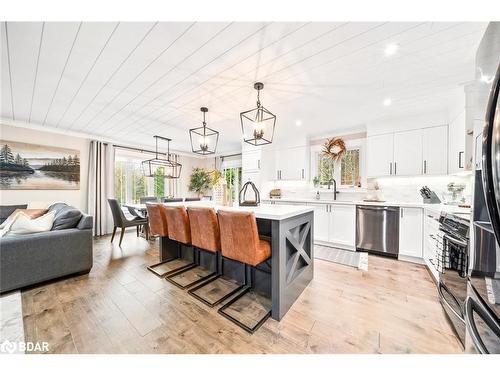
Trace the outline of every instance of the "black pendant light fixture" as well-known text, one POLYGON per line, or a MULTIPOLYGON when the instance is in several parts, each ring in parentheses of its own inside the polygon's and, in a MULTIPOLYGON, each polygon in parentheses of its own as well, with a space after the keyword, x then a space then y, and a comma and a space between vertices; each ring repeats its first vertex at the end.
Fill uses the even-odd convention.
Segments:
POLYGON ((264 89, 264 84, 260 82, 256 82, 253 87, 257 90, 257 107, 253 109, 240 113, 240 117, 243 135, 243 138, 245 142, 255 146, 263 145, 272 143, 274 134, 276 119, 275 115, 261 105, 260 100, 260 90, 264 89))
POLYGON ((156 153, 155 158, 143 161, 142 166, 144 176, 149 177, 153 177, 162 176, 168 179, 175 179, 180 177, 182 166, 181 164, 171 158, 176 158, 175 155, 170 154, 170 150, 169 147, 171 139, 155 135, 154 137, 156 142, 156 153), (158 151, 158 139, 162 140, 167 141, 167 151, 166 158, 160 158, 158 151))
POLYGON ((195 128, 189 130, 192 149, 192 152, 203 155, 215 154, 217 147, 219 135, 219 132, 212 129, 206 126, 206 120, 205 115, 209 110, 205 107, 201 107, 200 109, 203 114, 203 122, 201 127, 195 128))

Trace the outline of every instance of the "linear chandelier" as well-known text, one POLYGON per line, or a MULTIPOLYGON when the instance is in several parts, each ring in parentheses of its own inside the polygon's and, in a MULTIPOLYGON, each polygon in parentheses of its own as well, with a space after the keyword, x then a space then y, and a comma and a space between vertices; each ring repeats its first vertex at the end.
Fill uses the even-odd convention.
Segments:
POLYGON ((208 111, 207 107, 201 107, 200 109, 203 114, 203 122, 201 127, 195 128, 189 130, 191 144, 192 148, 192 152, 203 155, 215 154, 217 148, 219 136, 219 132, 206 126, 206 121, 205 116, 208 111))
POLYGON ((253 109, 246 111, 240 113, 240 118, 243 136, 245 142, 255 146, 258 146, 272 143, 273 139, 276 121, 276 116, 260 104, 260 90, 264 89, 264 84, 260 82, 255 82, 254 87, 257 91, 257 107, 253 109))
POLYGON ((169 179, 175 179, 180 177, 182 166, 181 164, 171 159, 170 149, 169 147, 171 139, 156 135, 154 136, 156 143, 156 153, 155 158, 146 160, 142 162, 142 167, 144 176, 149 177, 155 177, 160 176, 169 179), (162 140, 167 141, 167 151, 166 158, 160 158, 158 151, 158 139, 162 140))

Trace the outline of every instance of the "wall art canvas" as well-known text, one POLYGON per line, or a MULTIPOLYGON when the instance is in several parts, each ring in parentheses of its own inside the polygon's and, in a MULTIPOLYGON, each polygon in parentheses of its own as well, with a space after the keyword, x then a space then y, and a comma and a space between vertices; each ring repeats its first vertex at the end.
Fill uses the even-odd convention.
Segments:
POLYGON ((0 140, 0 190, 76 190, 80 189, 80 154, 79 150, 17 142, 0 140))

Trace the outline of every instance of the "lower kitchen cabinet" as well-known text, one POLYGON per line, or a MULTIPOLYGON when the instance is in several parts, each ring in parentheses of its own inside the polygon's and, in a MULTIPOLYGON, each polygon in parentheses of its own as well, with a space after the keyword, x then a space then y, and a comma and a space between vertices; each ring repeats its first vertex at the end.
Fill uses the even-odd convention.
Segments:
POLYGON ((308 205, 314 207, 314 240, 320 242, 343 248, 354 249, 355 243, 355 205, 342 205, 319 203, 308 203, 308 205))
POLYGON ((314 208, 314 241, 328 242, 329 240, 330 217, 329 206, 331 205, 318 203, 319 204, 307 203, 314 208))
POLYGON ((399 241, 399 256, 407 256, 421 259, 423 255, 423 208, 400 207, 400 221, 399 228, 400 226, 399 241))
POLYGON ((330 205, 330 217, 329 242, 345 247, 354 249, 355 245, 356 217, 355 205, 330 205))

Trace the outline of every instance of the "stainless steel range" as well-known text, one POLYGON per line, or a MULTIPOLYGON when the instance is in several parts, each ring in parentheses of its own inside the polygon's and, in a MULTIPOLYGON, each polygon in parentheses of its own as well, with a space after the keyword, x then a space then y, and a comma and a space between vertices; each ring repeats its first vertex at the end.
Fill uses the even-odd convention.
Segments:
POLYGON ((465 339, 465 302, 467 295, 467 277, 469 253, 469 240, 470 214, 457 214, 442 212, 439 220, 440 224, 440 239, 438 248, 436 255, 435 264, 439 273, 438 290, 440 301, 458 337, 464 346, 465 339))

